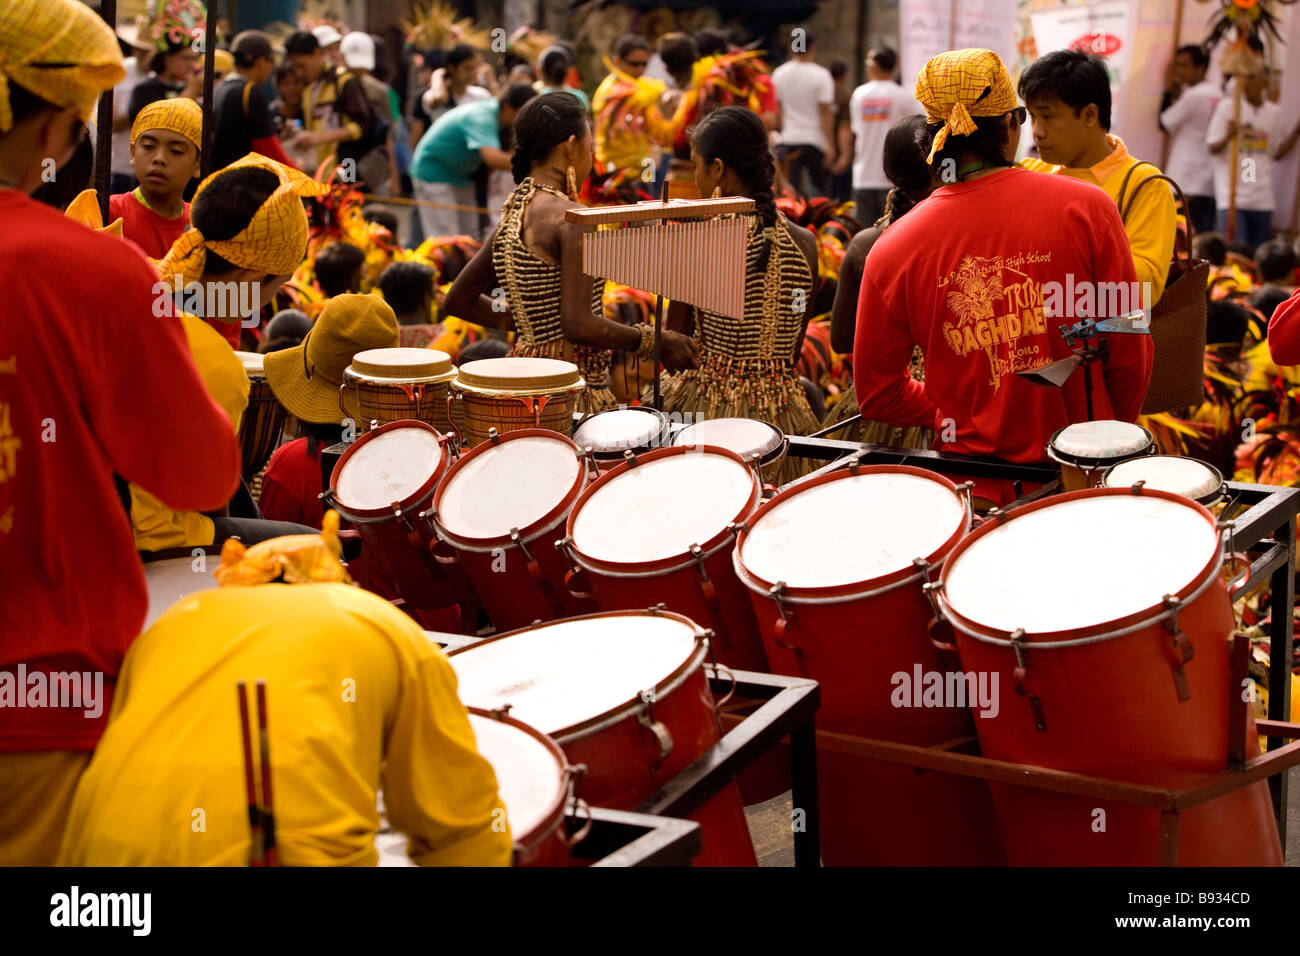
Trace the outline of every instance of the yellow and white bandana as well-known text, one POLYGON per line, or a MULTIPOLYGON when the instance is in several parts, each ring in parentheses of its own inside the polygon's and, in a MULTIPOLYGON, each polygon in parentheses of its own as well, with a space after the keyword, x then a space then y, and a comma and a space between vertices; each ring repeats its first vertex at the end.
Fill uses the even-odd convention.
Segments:
POLYGON ((185 137, 198 149, 202 149, 203 110, 196 101, 185 97, 157 100, 140 110, 132 126, 130 139, 133 144, 145 131, 152 129, 166 130, 185 137))
POLYGON ((943 127, 935 137, 927 162, 932 162, 950 135, 970 135, 978 129, 972 117, 1000 116, 1014 110, 1019 103, 1009 75, 1000 57, 991 50, 973 48, 946 52, 930 59, 918 74, 913 95, 926 110, 928 120, 932 123, 943 122, 943 127))

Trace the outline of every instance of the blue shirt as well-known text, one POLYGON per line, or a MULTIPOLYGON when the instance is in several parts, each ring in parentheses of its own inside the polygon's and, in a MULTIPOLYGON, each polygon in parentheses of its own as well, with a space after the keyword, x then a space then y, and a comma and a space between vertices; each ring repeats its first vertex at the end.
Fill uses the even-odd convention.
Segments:
POLYGON ((466 186, 483 162, 479 152, 483 147, 501 148, 499 128, 499 101, 494 98, 461 105, 443 114, 421 138, 412 159, 411 174, 414 179, 426 182, 466 186))

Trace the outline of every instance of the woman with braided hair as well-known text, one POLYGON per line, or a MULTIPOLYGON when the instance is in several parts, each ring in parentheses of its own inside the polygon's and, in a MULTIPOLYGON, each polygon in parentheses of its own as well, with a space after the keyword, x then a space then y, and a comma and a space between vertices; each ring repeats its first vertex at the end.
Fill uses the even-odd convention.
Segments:
MULTIPOLYGON (((653 325, 632 327, 603 318, 602 285, 582 273, 582 227, 565 221, 565 212, 579 204, 573 198, 592 167, 592 134, 582 102, 565 91, 539 95, 522 107, 515 121, 512 172, 518 185, 505 203, 497 229, 452 285, 443 304, 445 312, 471 322, 517 333, 512 355, 561 359, 577 364, 588 386, 577 410, 590 413, 613 407, 615 400, 607 383, 612 351, 653 355, 653 325)), ((695 346, 686 335, 664 332, 662 344, 663 362, 671 370, 695 365, 695 346)))
MULTIPOLYGON (((845 250, 831 316, 831 349, 850 356, 853 351, 859 291, 866 260, 872 247, 888 227, 930 194, 934 187, 923 144, 928 140, 925 116, 918 114, 900 119, 887 133, 883 145, 884 172, 893 187, 887 193, 884 214, 874 223, 856 234, 845 250)), ((863 421, 828 436, 841 440, 886 444, 910 448, 929 448, 932 437, 931 429, 919 427, 902 428, 875 421, 863 421)), ((854 394, 851 389, 831 406, 823 421, 825 427, 859 415, 854 394)), ((910 371, 915 380, 924 381, 924 363, 919 349, 915 349, 910 371)))
MULTIPOLYGON (((693 331, 702 353, 699 367, 670 377, 664 389, 664 411, 716 417, 743 417, 767 421, 788 434, 808 434, 819 427, 795 370, 815 297, 818 272, 816 242, 811 232, 790 222, 775 206, 773 187, 775 165, 762 119, 748 108, 728 105, 709 114, 694 128, 691 150, 696 182, 702 196, 741 196, 755 200, 746 249, 745 316, 739 320, 701 308, 673 303, 666 324, 672 330, 693 331)), ((810 470, 806 461, 786 459, 776 482, 784 483, 810 470)))

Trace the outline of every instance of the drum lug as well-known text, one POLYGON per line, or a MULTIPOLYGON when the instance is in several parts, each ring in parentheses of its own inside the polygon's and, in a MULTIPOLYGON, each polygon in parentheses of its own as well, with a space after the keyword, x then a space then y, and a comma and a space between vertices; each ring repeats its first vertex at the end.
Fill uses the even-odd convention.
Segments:
POLYGON ((499 721, 507 717, 513 706, 511 703, 506 703, 497 708, 490 709, 488 712, 492 718, 499 721))
POLYGON ((1179 699, 1184 702, 1191 697, 1183 666, 1194 658, 1194 648, 1186 634, 1179 629, 1177 621, 1182 602, 1172 595, 1165 595, 1164 603, 1171 616, 1163 623, 1168 643, 1167 647, 1168 657, 1179 699))
POLYGON ((1045 721, 1040 698, 1028 692, 1026 685, 1027 665, 1027 653, 1023 641, 1026 631, 1022 628, 1018 628, 1010 635, 1010 643, 1015 653, 1017 665, 1013 672, 1014 689, 1017 695, 1028 698, 1036 729, 1041 732, 1045 730, 1045 721))
POLYGON ((785 601, 785 593, 787 586, 784 581, 779 581, 767 591, 776 604, 779 617, 774 626, 774 639, 778 646, 798 653, 801 649, 798 645, 791 643, 788 637, 788 633, 794 613, 793 609, 787 609, 785 601))
POLYGON ((647 608, 645 612, 648 616, 652 616, 656 617, 667 611, 666 605, 663 601, 647 608))
POLYGON ((490 426, 488 432, 488 440, 495 445, 498 444, 501 436, 495 426, 490 426))
MULTIPOLYGON (((944 620, 944 615, 938 599, 939 594, 943 591, 944 586, 942 582, 927 582, 922 584, 922 590, 928 600, 936 620, 940 621, 944 620)), ((915 559, 919 561, 922 559, 915 559)))
POLYGON ((672 752, 674 743, 671 733, 665 724, 656 720, 653 713, 654 705, 654 691, 650 690, 642 692, 641 696, 646 705, 645 709, 637 714, 637 722, 652 732, 660 748, 660 753, 658 758, 652 766, 652 772, 659 773, 664 761, 672 752))
POLYGON ((1147 480, 1143 479, 1134 482, 1130 487, 1131 494, 1135 496, 1140 496, 1143 494, 1146 481, 1147 480))
POLYGON ((330 507, 334 507, 337 497, 337 489, 333 487, 329 487, 318 495, 318 499, 326 506, 330 507))
POLYGON ((559 551, 564 558, 568 566, 570 571, 576 572, 580 569, 572 555, 570 550, 573 540, 571 536, 565 536, 554 543, 555 548, 559 551))
POLYGON ((690 552, 695 560, 699 579, 699 587, 711 609, 715 609, 717 601, 716 588, 709 578, 705 568, 702 547, 693 543, 690 547, 690 552))
POLYGON ((742 531, 747 533, 750 529, 747 522, 742 521, 741 522, 729 523, 727 526, 727 531, 737 538, 742 531))
POLYGON ((974 481, 969 480, 957 485, 957 490, 959 498, 964 500, 967 515, 972 516, 974 511, 973 498, 973 492, 975 485, 974 481))
POLYGON ((630 449, 624 451, 623 456, 625 460, 630 467, 634 467, 638 464, 635 452, 630 449))

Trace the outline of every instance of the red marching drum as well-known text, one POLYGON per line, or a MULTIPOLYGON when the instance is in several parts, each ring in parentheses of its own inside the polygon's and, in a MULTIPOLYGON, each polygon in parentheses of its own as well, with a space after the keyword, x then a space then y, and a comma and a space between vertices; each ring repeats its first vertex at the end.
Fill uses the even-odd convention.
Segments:
POLYGON ((341 456, 332 473, 329 488, 322 496, 324 503, 335 510, 360 533, 367 557, 376 565, 407 606, 420 610, 454 609, 440 616, 421 615, 427 627, 445 630, 457 629, 457 606, 472 600, 468 583, 458 568, 439 564, 429 551, 437 539, 421 512, 432 498, 435 488, 448 468, 450 435, 441 435, 431 425, 414 419, 388 423, 359 437, 341 456))
POLYGON ((712 446, 662 448, 636 456, 601 476, 582 493, 571 511, 560 547, 573 563, 568 585, 576 594, 590 591, 601 610, 641 609, 659 604, 717 632, 715 654, 722 663, 737 669, 768 671, 767 664, 747 594, 736 578, 730 558, 739 524, 749 518, 761 500, 761 486, 756 474, 736 452, 712 446))
MULTIPOLYGON (((964 667, 995 679, 1003 692, 998 711, 975 721, 983 753, 993 758, 1160 787, 1179 788, 1227 767, 1230 705, 1247 707, 1230 683, 1229 642, 1236 621, 1222 571, 1225 549, 1213 515, 1199 503, 1159 490, 1094 488, 1039 501, 991 518, 953 549, 935 593, 944 617, 951 623, 964 667)), ((1078 797, 996 783, 992 788, 1008 862, 1019 865, 1154 865, 1159 861, 1160 811, 1092 797, 1078 797)), ((1180 813, 1178 860, 1183 865, 1281 865, 1282 855, 1267 786, 1263 781, 1180 813)), ((1247 714, 1248 752, 1256 747, 1252 715, 1247 714)))
POLYGON ((433 518, 437 535, 450 547, 497 630, 511 630, 538 621, 595 611, 595 602, 575 597, 563 584, 567 565, 554 546, 563 534, 565 521, 587 480, 586 461, 576 445, 562 434, 546 429, 523 429, 492 437, 467 452, 450 467, 434 494, 433 518))
MULTIPOLYGON (((708 652, 708 634, 677 613, 627 611, 590 615, 534 626, 450 652, 461 699, 476 707, 504 709, 555 739, 571 764, 585 764, 582 797, 592 805, 632 811, 720 740, 717 710, 703 665, 708 652)), ((702 865, 754 865, 756 861, 737 787, 731 783, 690 816, 702 824, 703 849, 696 862, 702 865)))
MULTIPOLYGON (((889 465, 851 468, 793 484, 762 506, 740 533, 733 558, 739 579, 749 590, 773 672, 815 678, 821 685, 820 729, 920 746, 937 745, 972 733, 969 701, 946 706, 915 706, 911 694, 900 696, 900 687, 948 669, 929 639, 930 605, 922 587, 971 526, 968 486, 960 488, 941 476, 918 468, 889 465)), ((818 745, 823 861, 828 865, 946 865, 999 863, 989 790, 983 781, 936 773, 917 774, 910 767, 871 760, 818 745)))

